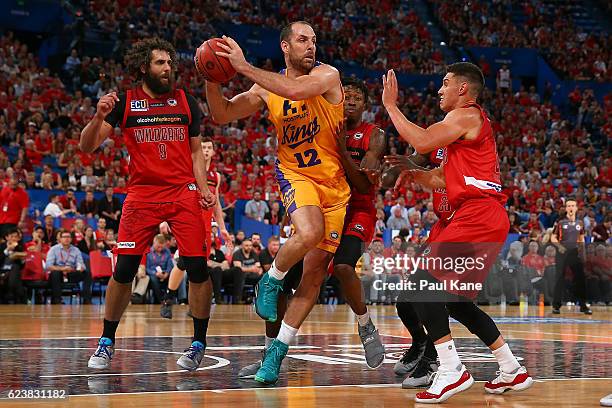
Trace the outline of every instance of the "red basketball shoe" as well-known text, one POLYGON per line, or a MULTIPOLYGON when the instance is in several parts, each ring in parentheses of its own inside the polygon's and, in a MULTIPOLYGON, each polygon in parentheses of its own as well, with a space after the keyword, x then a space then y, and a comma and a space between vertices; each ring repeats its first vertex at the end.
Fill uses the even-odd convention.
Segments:
POLYGON ((497 372, 498 376, 494 380, 486 382, 484 387, 486 392, 494 394, 501 394, 508 390, 520 391, 524 390, 532 386, 534 381, 529 375, 525 367, 521 366, 515 372, 510 374, 499 371, 497 372))
POLYGON ((462 364, 460 370, 438 370, 429 389, 423 392, 416 393, 415 402, 426 403, 440 403, 446 400, 455 394, 468 389, 473 385, 474 379, 462 364))

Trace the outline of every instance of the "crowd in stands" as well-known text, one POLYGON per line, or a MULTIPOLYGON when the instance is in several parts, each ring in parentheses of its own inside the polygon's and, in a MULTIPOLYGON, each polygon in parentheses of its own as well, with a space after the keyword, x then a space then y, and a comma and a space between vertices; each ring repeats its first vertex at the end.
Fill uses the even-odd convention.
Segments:
POLYGON ((594 79, 603 82, 612 81, 612 71, 610 67, 612 60, 610 36, 607 32, 587 32, 576 25, 573 18, 573 2, 547 2, 542 0, 518 2, 494 1, 478 1, 466 2, 458 0, 445 1, 437 0, 428 0, 439 22, 447 32, 449 37, 449 45, 457 47, 473 46, 520 48, 537 48, 546 58, 551 67, 561 73, 564 78, 581 80, 594 79), (512 20, 513 9, 519 9, 526 21, 520 25, 512 20))
MULTIPOLYGON (((60 303, 57 293, 58 275, 92 284, 88 256, 91 251, 109 251, 115 246, 122 205, 117 195, 126 193, 128 156, 118 130, 96 153, 86 154, 77 149, 81 129, 95 113, 96 99, 112 89, 124 90, 132 83, 120 61, 80 55, 76 48, 70 52, 60 75, 39 67, 32 51, 10 32, 0 37, 0 179, 5 185, 0 193, 0 201, 11 199, 16 207, 10 219, 0 219, 5 245, 17 256, 3 256, 1 284, 9 289, 0 292, 1 301, 25 301, 25 292, 15 279, 29 252, 41 252, 44 257, 70 234, 72 245, 84 259, 80 262, 74 250, 58 247, 54 252, 74 252, 72 264, 48 269, 55 286, 50 301, 60 303), (25 190, 49 190, 49 204, 29 211, 29 201, 25 190), (73 191, 86 191, 85 198, 78 202, 73 191), (93 192, 105 193, 103 198, 96 200, 93 192)), ((609 147, 612 136, 612 94, 599 103, 591 91, 577 89, 569 95, 566 115, 532 87, 507 92, 485 90, 481 103, 488 109, 496 136, 511 226, 509 233, 521 234, 525 263, 543 277, 540 256, 551 259, 547 238, 556 220, 563 216, 564 197, 575 196, 579 206, 578 219, 583 220, 589 241, 608 242, 611 232, 612 168, 609 147), (537 243, 535 254, 529 242, 537 243)), ((413 11, 401 9, 394 1, 379 7, 360 1, 334 3, 343 13, 318 13, 318 8, 299 4, 279 6, 278 14, 256 9, 258 3, 237 6, 236 2, 226 1, 211 19, 277 26, 303 15, 323 29, 319 37, 321 59, 351 61, 370 68, 399 67, 406 72, 435 72, 439 68, 427 29, 419 22, 413 11), (356 10, 368 10, 368 19, 356 17, 356 10), (372 24, 372 19, 386 21, 386 25, 372 24)), ((284 214, 274 176, 276 137, 265 111, 222 127, 215 124, 210 117, 202 94, 204 81, 196 74, 191 60, 180 60, 176 85, 186 87, 198 98, 204 115, 201 134, 212 137, 219 150, 212 166, 222 175, 221 201, 229 228, 233 232, 237 200, 247 200, 244 216, 267 224, 280 225, 284 214)), ((160 13, 150 11, 135 1, 133 13, 122 12, 118 2, 88 4, 87 24, 123 38, 125 44, 139 36, 158 32, 179 47, 193 48, 215 31, 200 13, 193 13, 193 6, 163 0, 160 13)), ((436 220, 430 192, 413 183, 398 191, 381 190, 376 198, 376 238, 369 251, 369 259, 413 250, 425 239, 436 220), (399 231, 390 248, 384 248, 381 239, 386 230, 399 231)), ((253 284, 269 264, 260 258, 262 248, 261 237, 247 237, 239 230, 229 242, 222 242, 216 233, 210 262, 217 303, 227 301, 221 293, 232 295, 230 301, 244 302, 243 287, 253 284)), ((486 4, 471 3, 474 14, 447 19, 451 42, 476 45, 474 39, 492 38, 488 45, 528 46, 523 32, 516 31, 499 3, 486 4), (475 25, 474 19, 493 29, 488 35, 460 28, 475 25), (490 21, 482 23, 485 14, 490 21)), ((159 300, 170 271, 176 242, 167 232, 155 240, 134 285, 134 302, 143 301, 152 286, 152 300, 159 300)), ((424 89, 401 89, 399 105, 408 118, 424 126, 442 118, 437 105, 438 84, 432 82, 424 89)), ((363 119, 378 124, 387 134, 389 154, 409 154, 408 146, 400 140, 380 102, 381 85, 370 81, 371 98, 363 119)), ((240 76, 223 87, 227 97, 250 87, 249 82, 240 76)), ((370 302, 393 302, 393 293, 373 293, 370 302)), ((366 256, 362 268, 367 293, 372 281, 366 256)), ((522 256, 513 256, 498 265, 501 272, 522 256)), ((452 10, 452 2, 439 5, 442 18, 452 10)), ((267 243, 268 258, 275 256, 276 241, 267 243)), ((399 271, 386 271, 390 281, 399 277, 399 271)), ((609 275, 596 273, 600 282, 609 282, 609 275)), ((91 301, 91 292, 83 291, 84 302, 91 301)), ((516 291, 507 293, 512 300, 520 290, 517 282, 516 291)), ((272 62, 267 60, 263 68, 274 70, 272 62)), ((593 253, 603 251, 592 245, 593 253)))

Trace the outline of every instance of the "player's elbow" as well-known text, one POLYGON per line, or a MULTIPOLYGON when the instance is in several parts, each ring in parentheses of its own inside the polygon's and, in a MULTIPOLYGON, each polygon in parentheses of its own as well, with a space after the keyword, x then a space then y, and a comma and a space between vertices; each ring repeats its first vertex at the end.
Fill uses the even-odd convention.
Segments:
POLYGON ((413 147, 418 154, 426 154, 430 153, 433 149, 426 141, 422 142, 418 142, 413 144, 413 147))
POLYGON ((217 124, 220 125, 224 125, 230 122, 232 120, 230 120, 228 115, 225 115, 219 112, 211 112, 211 116, 213 121, 217 124))

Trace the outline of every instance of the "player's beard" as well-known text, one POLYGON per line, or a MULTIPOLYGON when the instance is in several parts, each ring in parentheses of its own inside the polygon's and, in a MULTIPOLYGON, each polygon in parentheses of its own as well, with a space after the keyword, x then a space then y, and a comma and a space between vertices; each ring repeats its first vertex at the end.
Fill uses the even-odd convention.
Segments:
POLYGON ((315 61, 314 56, 311 62, 307 62, 305 58, 303 57, 299 57, 290 55, 289 58, 291 65, 295 68, 299 69, 305 73, 303 74, 308 74, 312 69, 314 67, 315 61))
POLYGON ((173 81, 173 77, 172 72, 169 76, 168 80, 169 79, 167 84, 162 83, 160 77, 153 76, 149 70, 144 76, 143 79, 148 88, 152 91, 157 95, 162 95, 167 93, 171 91, 174 84, 173 81))

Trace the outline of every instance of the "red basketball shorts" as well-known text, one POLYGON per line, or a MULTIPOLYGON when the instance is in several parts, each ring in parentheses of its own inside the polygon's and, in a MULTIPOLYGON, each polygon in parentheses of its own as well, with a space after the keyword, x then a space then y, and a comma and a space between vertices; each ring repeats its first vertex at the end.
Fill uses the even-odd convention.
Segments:
POLYGON ((353 209, 349 208, 345 217, 343 234, 350 236, 355 236, 368 245, 373 237, 376 218, 371 212, 366 210, 353 209))
POLYGON ((181 255, 190 256, 205 256, 205 238, 207 231, 210 231, 210 225, 206 228, 202 219, 202 208, 198 199, 195 195, 191 198, 175 202, 154 203, 134 201, 128 199, 124 202, 120 224, 116 253, 120 254, 141 255, 149 250, 160 223, 164 221, 168 223, 177 242, 181 255))

